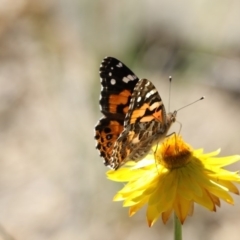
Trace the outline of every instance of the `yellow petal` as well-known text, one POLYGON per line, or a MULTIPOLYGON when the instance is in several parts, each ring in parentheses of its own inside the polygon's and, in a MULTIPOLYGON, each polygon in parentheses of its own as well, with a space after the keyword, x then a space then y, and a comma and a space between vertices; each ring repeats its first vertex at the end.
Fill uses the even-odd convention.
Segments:
POLYGON ((187 200, 179 195, 178 196, 177 194, 176 199, 173 205, 174 210, 180 222, 183 224, 192 207, 192 201, 187 200))

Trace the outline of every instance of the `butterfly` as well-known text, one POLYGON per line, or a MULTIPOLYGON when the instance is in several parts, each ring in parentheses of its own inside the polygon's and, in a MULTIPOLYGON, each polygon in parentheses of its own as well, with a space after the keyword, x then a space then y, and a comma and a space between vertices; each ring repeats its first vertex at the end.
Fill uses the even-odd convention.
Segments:
POLYGON ((112 169, 116 170, 128 161, 132 160, 137 162, 146 156, 151 149, 153 145, 161 141, 165 138, 170 127, 176 119, 177 111, 167 114, 161 98, 155 86, 148 79, 140 79, 126 66, 120 61, 111 57, 105 57, 100 66, 100 77, 102 86, 99 103, 100 103, 100 110, 103 115, 95 127, 95 132, 96 148, 100 151, 100 156, 104 158, 104 164, 112 169))

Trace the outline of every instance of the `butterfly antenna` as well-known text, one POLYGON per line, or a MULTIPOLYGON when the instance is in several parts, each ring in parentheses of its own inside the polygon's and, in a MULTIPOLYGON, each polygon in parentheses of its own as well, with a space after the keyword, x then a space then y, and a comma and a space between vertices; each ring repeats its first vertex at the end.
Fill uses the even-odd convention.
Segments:
POLYGON ((184 106, 185 107, 182 107, 175 111, 177 112, 182 109, 187 107, 195 103, 204 99, 205 99, 205 96, 202 96, 200 99, 196 100, 193 102, 184 106))
POLYGON ((168 112, 170 112, 170 107, 171 93, 171 86, 172 78, 173 77, 169 76, 169 94, 168 107, 168 112))

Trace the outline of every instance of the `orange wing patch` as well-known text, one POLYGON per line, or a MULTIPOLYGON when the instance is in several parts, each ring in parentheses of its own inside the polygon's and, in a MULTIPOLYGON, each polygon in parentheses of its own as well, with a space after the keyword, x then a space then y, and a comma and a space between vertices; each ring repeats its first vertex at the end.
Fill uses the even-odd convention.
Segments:
POLYGON ((157 110, 158 107, 161 106, 161 102, 154 102, 150 107, 148 103, 142 104, 144 105, 140 107, 142 108, 133 111, 130 121, 130 125, 131 124, 135 123, 137 118, 140 118, 140 122, 149 122, 155 119, 156 120, 160 122, 164 121, 163 120, 162 115, 162 110, 157 110), (155 108, 155 112, 149 115, 147 115, 145 116, 147 108, 149 111, 153 111, 155 108))
POLYGON ((154 118, 160 122, 163 122, 163 119, 162 110, 159 110, 154 113, 153 114, 154 118))
POLYGON ((136 119, 145 115, 146 109, 150 108, 149 107, 149 104, 146 103, 142 105, 140 109, 137 109, 133 111, 131 116, 130 123, 131 124, 136 122, 136 119))
POLYGON ((123 130, 123 125, 117 121, 111 120, 109 120, 105 118, 104 118, 100 120, 98 125, 96 128, 96 133, 95 138, 97 141, 97 147, 99 150, 101 154, 104 158, 109 159, 111 156, 113 147, 118 137, 123 130))
POLYGON ((126 105, 126 107, 124 109, 124 113, 127 113, 128 111, 128 104, 127 106, 130 96, 131 98, 131 92, 128 90, 124 90, 118 94, 113 94, 109 96, 109 108, 111 113, 117 113, 117 107, 120 105, 126 105))

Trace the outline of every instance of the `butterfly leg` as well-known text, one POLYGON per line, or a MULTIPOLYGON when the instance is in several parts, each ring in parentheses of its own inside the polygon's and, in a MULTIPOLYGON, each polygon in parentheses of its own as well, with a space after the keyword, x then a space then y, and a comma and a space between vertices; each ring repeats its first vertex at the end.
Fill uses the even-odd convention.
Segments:
MULTIPOLYGON (((169 134, 165 137, 171 137, 169 136, 174 135, 175 141, 175 150, 177 154, 179 151, 178 145, 177 142, 177 136, 176 132, 173 132, 169 134)), ((179 133, 178 134, 179 136, 179 133)))

